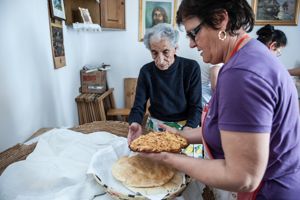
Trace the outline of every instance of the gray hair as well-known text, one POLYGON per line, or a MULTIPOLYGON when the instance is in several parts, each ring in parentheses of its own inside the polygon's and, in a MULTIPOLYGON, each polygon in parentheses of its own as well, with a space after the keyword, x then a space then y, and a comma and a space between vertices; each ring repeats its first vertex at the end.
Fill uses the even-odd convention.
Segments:
POLYGON ((171 44, 174 47, 176 47, 178 42, 179 36, 179 32, 173 28, 170 24, 164 23, 160 23, 147 30, 144 36, 144 44, 146 47, 146 48, 150 50, 150 40, 155 39, 153 40, 159 41, 163 39, 167 39, 171 44))

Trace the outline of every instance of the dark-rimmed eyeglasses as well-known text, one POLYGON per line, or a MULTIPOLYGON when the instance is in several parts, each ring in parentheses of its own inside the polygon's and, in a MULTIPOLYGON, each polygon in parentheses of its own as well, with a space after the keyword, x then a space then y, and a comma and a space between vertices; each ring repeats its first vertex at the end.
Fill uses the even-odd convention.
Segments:
POLYGON ((278 57, 282 55, 281 50, 281 48, 277 48, 275 52, 276 56, 278 57))
POLYGON ((195 41, 195 38, 199 31, 200 31, 203 24, 203 23, 202 21, 199 25, 190 31, 189 31, 186 33, 187 37, 188 37, 194 41, 195 41))

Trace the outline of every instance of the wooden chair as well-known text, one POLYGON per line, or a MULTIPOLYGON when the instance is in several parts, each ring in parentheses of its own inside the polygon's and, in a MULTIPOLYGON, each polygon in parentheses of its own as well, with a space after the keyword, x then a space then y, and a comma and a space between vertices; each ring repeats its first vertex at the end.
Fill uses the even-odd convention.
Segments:
POLYGON ((123 108, 112 108, 107 111, 107 116, 110 117, 120 119, 123 121, 126 121, 129 115, 131 109, 133 105, 135 99, 135 95, 137 82, 137 78, 125 78, 124 81, 124 95, 125 107, 123 108))

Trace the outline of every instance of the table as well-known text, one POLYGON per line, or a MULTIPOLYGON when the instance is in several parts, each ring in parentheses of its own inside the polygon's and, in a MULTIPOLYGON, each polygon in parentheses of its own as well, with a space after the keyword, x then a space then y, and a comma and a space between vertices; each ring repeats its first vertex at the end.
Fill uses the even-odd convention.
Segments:
MULTIPOLYGON (((95 122, 89 123, 71 128, 69 129, 71 130, 87 134, 98 131, 105 131, 110 132, 116 135, 126 137, 128 132, 128 123, 124 122, 116 121, 97 121, 95 122)), ((8 165, 17 161, 26 159, 26 157, 36 148, 36 143, 28 144, 18 144, 11 148, 1 153, 0 154, 0 175, 8 165)), ((201 199, 201 195, 204 199, 208 199, 210 200, 214 199, 213 195, 209 189, 205 188, 203 194, 202 194, 203 185, 199 185, 195 183, 190 184, 183 194, 183 196, 176 198, 179 200, 190 199, 201 199), (198 198, 191 198, 191 196, 196 197, 198 198)), ((28 139, 32 140, 45 132, 50 129, 48 128, 40 129, 40 130, 33 134, 34 135, 28 139)), ((112 198, 106 194, 95 196, 95 200, 111 200, 112 198)))
MULTIPOLYGON (((98 131, 105 131, 110 132, 116 135, 126 137, 128 132, 128 123, 126 122, 114 121, 94 121, 96 122, 88 123, 71 128, 69 129, 71 130, 87 134, 98 131)), ((14 146, 0 153, 0 176, 6 167, 13 163, 21 160, 25 160, 28 155, 35 149, 36 143, 35 143, 28 145, 22 143, 14 146)), ((53 128, 42 128, 36 132, 27 140, 25 141, 28 141, 52 129, 53 128)))

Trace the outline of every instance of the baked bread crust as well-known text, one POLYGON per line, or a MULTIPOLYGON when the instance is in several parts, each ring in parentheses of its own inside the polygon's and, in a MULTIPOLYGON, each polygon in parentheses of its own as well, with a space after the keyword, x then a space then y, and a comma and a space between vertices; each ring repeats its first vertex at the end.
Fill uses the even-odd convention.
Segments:
POLYGON ((137 155, 130 157, 124 157, 120 158, 117 162, 113 164, 112 169, 112 174, 116 179, 120 181, 125 185, 131 187, 145 188, 152 187, 156 187, 161 186, 170 181, 173 177, 175 173, 174 169, 156 161, 154 161, 148 158, 143 157, 139 155, 137 155))
POLYGON ((132 141, 129 147, 132 151, 139 152, 155 153, 164 152, 169 152, 178 153, 180 152, 182 148, 184 148, 188 146, 188 144, 187 140, 183 137, 181 135, 172 133, 166 131, 164 132, 151 132, 145 135, 142 135, 132 141))

